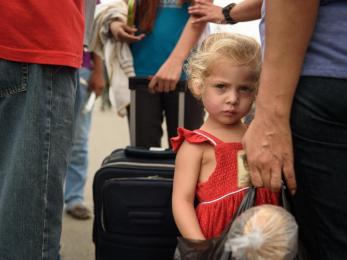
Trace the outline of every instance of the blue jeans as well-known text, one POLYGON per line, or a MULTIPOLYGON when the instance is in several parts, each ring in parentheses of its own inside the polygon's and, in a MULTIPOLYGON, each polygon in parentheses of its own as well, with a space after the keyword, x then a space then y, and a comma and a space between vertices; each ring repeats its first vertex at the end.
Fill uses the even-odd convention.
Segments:
POLYGON ((80 84, 77 93, 76 103, 78 104, 76 120, 76 126, 74 136, 73 146, 69 164, 68 166, 65 185, 64 199, 66 204, 66 208, 68 209, 79 203, 83 203, 84 199, 84 188, 87 176, 88 164, 88 140, 91 123, 91 112, 83 113, 83 109, 89 95, 88 87, 86 83, 88 82, 90 75, 90 70, 86 68, 82 68, 79 70, 80 84))
POLYGON ((61 230, 61 222, 63 203, 63 183, 72 142, 74 115, 74 107, 76 92, 76 69, 62 66, 57 66, 30 64, 5 61, 0 59, 0 260, 56 260, 58 256, 59 243, 61 230))
POLYGON ((294 160, 298 189, 293 199, 294 212, 299 225, 299 235, 308 252, 309 259, 320 260, 341 260, 346 259, 347 253, 347 133, 347 80, 317 77, 302 77, 300 81, 295 95, 291 117, 291 123, 293 135, 294 151, 294 160))

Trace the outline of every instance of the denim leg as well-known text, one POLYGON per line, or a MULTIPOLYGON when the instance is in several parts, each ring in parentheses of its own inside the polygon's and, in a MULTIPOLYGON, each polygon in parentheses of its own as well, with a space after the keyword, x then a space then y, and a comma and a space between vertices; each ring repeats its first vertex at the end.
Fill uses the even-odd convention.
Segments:
POLYGON ((67 67, 19 63, 0 60, 0 260, 56 260, 58 256, 59 243, 61 230, 61 220, 63 204, 63 181, 66 171, 69 153, 72 143, 74 108, 74 104, 76 92, 76 69, 67 67))
POLYGON ((295 215, 299 225, 299 234, 308 252, 309 259, 320 260, 331 259, 335 260, 346 259, 347 253, 347 195, 346 191, 347 183, 347 80, 316 77, 302 77, 299 83, 294 100, 291 118, 291 123, 293 134, 295 170, 298 185, 298 189, 293 201, 295 215))
POLYGON ((65 184, 64 198, 67 209, 72 207, 78 203, 82 203, 84 200, 84 188, 88 171, 88 140, 91 123, 91 112, 84 113, 83 109, 89 95, 87 83, 90 76, 90 70, 85 68, 79 69, 80 85, 78 89, 77 98, 79 105, 77 113, 76 122, 73 145, 70 160, 68 167, 65 184))

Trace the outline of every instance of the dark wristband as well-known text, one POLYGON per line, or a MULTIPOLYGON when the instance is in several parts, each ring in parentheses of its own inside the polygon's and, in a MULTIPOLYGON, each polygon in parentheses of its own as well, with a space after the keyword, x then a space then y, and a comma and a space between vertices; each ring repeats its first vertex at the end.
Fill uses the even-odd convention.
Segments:
POLYGON ((230 16, 230 12, 232 9, 232 8, 236 6, 236 3, 232 3, 228 5, 223 8, 222 11, 224 18, 226 23, 231 24, 235 24, 238 22, 236 21, 230 16))

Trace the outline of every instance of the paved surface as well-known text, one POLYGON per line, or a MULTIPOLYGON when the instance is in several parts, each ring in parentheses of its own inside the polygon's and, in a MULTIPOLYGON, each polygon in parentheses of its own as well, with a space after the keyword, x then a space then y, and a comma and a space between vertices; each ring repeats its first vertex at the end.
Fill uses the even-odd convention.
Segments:
MULTIPOLYGON (((92 196, 92 183, 95 172, 99 167, 104 157, 108 155, 114 149, 124 147, 129 144, 129 138, 127 120, 116 115, 115 110, 105 111, 100 111, 100 105, 97 101, 93 112, 92 125, 90 135, 89 150, 90 148, 88 177, 85 192, 85 201, 88 207, 92 209, 93 207, 92 196)), ((76 220, 64 213, 63 218, 63 226, 61 246, 61 256, 62 260, 94 260, 94 245, 92 242, 92 220, 76 220)), ((168 146, 164 142, 163 146, 168 146)), ((162 140, 166 140, 165 136, 162 140)))
MULTIPOLYGON (((100 103, 96 103, 93 113, 91 130, 89 140, 89 164, 88 177, 85 192, 85 201, 88 207, 91 209, 93 208, 92 195, 92 183, 95 172, 99 167, 104 157, 108 155, 113 149, 123 147, 129 144, 129 139, 127 123, 126 118, 119 118, 114 110, 106 111, 100 111, 100 103)), ((63 218, 62 246, 61 250, 62 260, 90 260, 94 259, 94 245, 92 242, 92 220, 76 220, 64 213, 63 218)))

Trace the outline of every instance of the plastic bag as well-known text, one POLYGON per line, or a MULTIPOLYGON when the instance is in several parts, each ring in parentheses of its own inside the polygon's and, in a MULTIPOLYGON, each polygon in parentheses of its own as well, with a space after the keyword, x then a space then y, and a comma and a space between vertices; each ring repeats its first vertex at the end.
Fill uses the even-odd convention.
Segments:
POLYGON ((227 235, 230 227, 234 219, 240 215, 245 211, 250 208, 254 206, 256 189, 253 187, 248 190, 248 191, 244 197, 237 211, 232 220, 222 234, 218 237, 210 239, 204 240, 195 240, 187 239, 182 237, 178 237, 178 242, 176 250, 174 257, 174 260, 224 260, 231 259, 231 252, 224 252, 224 245, 228 239, 227 235))
MULTIPOLYGON (((222 234, 218 237, 206 240, 192 240, 179 237, 174 259, 177 260, 220 260, 243 259, 247 260, 254 259, 283 259, 281 258, 257 258, 258 250, 264 247, 268 250, 273 250, 269 247, 265 247, 269 244, 263 244, 273 239, 269 236, 264 237, 262 233, 265 230, 257 229, 254 220, 251 219, 255 212, 250 210, 248 210, 254 206, 255 200, 256 188, 252 187, 246 194, 238 210, 222 234), (253 232, 247 232, 246 236, 242 232, 242 227, 248 219, 252 220, 252 224, 250 230, 253 232), (249 250, 253 252, 253 255, 249 254, 249 250), (245 216, 242 215, 244 212, 245 216)), ((297 227, 294 218, 284 209, 277 206, 269 206, 271 207, 278 208, 281 213, 280 216, 285 215, 285 220, 289 219, 291 224, 288 227, 287 233, 291 235, 289 240, 294 243, 289 244, 288 250, 282 255, 286 255, 287 259, 292 259, 296 256, 297 227)), ((288 210, 289 203, 286 198, 284 187, 282 190, 282 205, 288 210)), ((258 206, 253 208, 258 210, 264 206, 258 206)), ((271 223, 273 221, 266 218, 267 222, 271 223)), ((266 231, 271 231, 270 229, 266 229, 266 231)), ((282 242, 288 242, 287 240, 282 242)))
POLYGON ((233 222, 228 234, 228 239, 225 244, 225 251, 232 251, 233 259, 238 260, 291 260, 295 258, 297 251, 297 245, 298 227, 294 218, 288 211, 281 207, 270 205, 261 205, 249 209, 242 214, 233 222))

